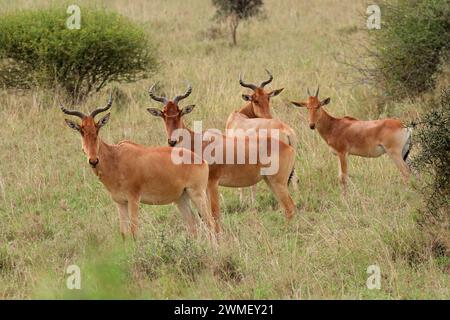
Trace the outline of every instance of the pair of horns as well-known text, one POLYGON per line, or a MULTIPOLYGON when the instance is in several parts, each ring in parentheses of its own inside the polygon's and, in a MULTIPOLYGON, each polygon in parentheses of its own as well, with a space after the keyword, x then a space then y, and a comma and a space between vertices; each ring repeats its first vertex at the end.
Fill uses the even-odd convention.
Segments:
MULTIPOLYGON (((163 96, 158 96, 154 94, 154 89, 156 85, 155 83, 149 90, 149 94, 152 99, 154 100, 162 103, 165 104, 169 101, 167 97, 163 96)), ((187 89, 185 93, 181 95, 178 95, 174 97, 173 102, 176 104, 183 99, 187 98, 192 92, 192 88, 190 84, 188 82, 187 87, 187 89)))
MULTIPOLYGON (((149 90, 149 94, 152 99, 161 103, 165 104, 169 101, 167 97, 163 96, 158 96, 154 93, 154 89, 156 85, 155 83, 149 90)), ((187 89, 185 93, 182 95, 177 95, 173 100, 174 103, 177 103, 183 99, 187 98, 192 92, 192 88, 190 84, 188 83, 187 89)), ((240 85, 244 87, 251 88, 249 89, 256 90, 258 86, 249 83, 245 83, 242 78, 242 74, 240 74, 239 81, 240 85)), ((269 77, 269 79, 264 81, 259 85, 259 88, 263 88, 268 84, 272 82, 273 78, 272 74, 266 69, 265 70, 269 77)))
MULTIPOLYGON (((106 111, 110 109, 112 105, 112 95, 111 93, 108 102, 106 106, 102 108, 103 107, 98 108, 91 112, 89 116, 93 118, 98 114, 106 111)), ((63 105, 60 105, 60 109, 61 109, 63 113, 70 115, 76 116, 82 119, 88 116, 79 111, 71 110, 66 109, 63 105)))
MULTIPOLYGON (((317 97, 318 97, 320 86, 318 86, 317 90, 314 96, 317 97)), ((309 88, 307 88, 307 92, 308 96, 312 96, 309 90, 309 88)))
MULTIPOLYGON (((252 89, 252 90, 256 90, 258 87, 257 85, 248 83, 245 83, 242 78, 242 74, 240 74, 239 78, 239 82, 241 86, 252 89)), ((266 69, 265 70, 269 76, 269 79, 265 81, 261 82, 261 83, 259 86, 259 88, 263 88, 273 80, 273 77, 271 73, 266 69)))

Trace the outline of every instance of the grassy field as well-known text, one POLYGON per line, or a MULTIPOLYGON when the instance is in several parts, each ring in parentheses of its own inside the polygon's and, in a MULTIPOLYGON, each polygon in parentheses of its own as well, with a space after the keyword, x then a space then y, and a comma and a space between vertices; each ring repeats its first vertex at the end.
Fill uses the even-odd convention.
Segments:
MULTIPOLYGON (((238 190, 222 188, 223 236, 218 250, 212 249, 204 240, 190 240, 175 206, 141 206, 139 238, 136 243, 129 239, 124 244, 120 237, 117 211, 106 190, 91 171, 81 147, 79 136, 65 126, 63 114, 57 108, 59 101, 52 93, 38 91, 21 93, 0 90, 0 138, 0 298, 185 298, 252 299, 256 298, 317 299, 385 299, 450 298, 449 276, 443 271, 445 262, 433 258, 413 220, 421 204, 420 196, 412 187, 404 188, 398 171, 388 157, 373 159, 350 157, 350 180, 348 198, 342 196, 338 184, 337 160, 315 131, 308 129, 306 112, 287 105, 289 99, 300 100, 306 96, 306 87, 321 85, 321 95, 332 97, 327 110, 338 117, 346 114, 365 119, 379 117, 370 87, 353 87, 347 84, 352 72, 333 58, 340 54, 356 54, 360 49, 366 23, 364 16, 366 5, 363 1, 332 1, 266 0, 267 19, 242 24, 238 31, 238 47, 230 47, 228 37, 208 32, 214 12, 209 0, 147 0, 99 2, 96 6, 114 10, 144 25, 157 44, 161 66, 153 78, 132 84, 117 86, 121 94, 113 106, 110 123, 101 131, 102 138, 111 144, 124 139, 147 145, 166 145, 166 136, 162 121, 148 115, 144 108, 159 106, 148 98, 147 89, 157 80, 170 95, 182 92, 188 79, 195 90, 185 103, 195 103, 197 107, 187 121, 203 120, 206 127, 223 129, 229 113, 244 105, 240 95, 245 91, 238 83, 238 74, 243 71, 248 82, 259 82, 265 77, 264 68, 271 70, 274 76, 272 88, 284 87, 282 94, 272 100, 273 114, 293 127, 299 138, 296 167, 300 180, 300 191, 292 195, 299 211, 288 225, 264 183, 259 184, 256 211, 239 201, 238 190), (67 290, 65 269, 73 263, 81 267, 81 290, 67 290), (381 272, 381 289, 369 290, 366 285, 369 265, 379 265, 381 272)), ((49 6, 51 1, 0 0, 0 13, 21 8, 49 6)), ((416 115, 420 104, 398 104, 380 114, 398 117, 407 120, 416 115)), ((105 90, 78 107, 84 112, 106 103, 107 94, 105 90)))

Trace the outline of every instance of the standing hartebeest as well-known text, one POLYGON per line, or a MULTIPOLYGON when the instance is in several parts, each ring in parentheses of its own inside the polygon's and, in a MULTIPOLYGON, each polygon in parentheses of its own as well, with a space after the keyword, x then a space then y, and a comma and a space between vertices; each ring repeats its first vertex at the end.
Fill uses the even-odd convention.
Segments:
MULTIPOLYGON (((243 94, 242 97, 247 103, 237 112, 231 113, 226 122, 226 129, 231 135, 238 129, 248 130, 253 128, 257 132, 262 129, 270 131, 274 129, 278 130, 280 136, 280 140, 291 146, 296 150, 297 142, 297 138, 294 130, 285 123, 277 119, 273 119, 270 110, 270 98, 275 96, 282 92, 283 88, 271 91, 265 91, 264 87, 272 81, 273 77, 270 72, 266 70, 269 76, 268 80, 264 81, 258 86, 254 84, 245 83, 240 75, 239 81, 240 85, 246 88, 253 90, 253 94, 243 94)), ((294 191, 298 191, 298 178, 294 169, 291 178, 294 191)), ((253 204, 256 191, 256 186, 251 187, 251 201, 253 204)), ((243 192, 241 188, 240 193, 240 200, 243 201, 243 192)))
POLYGON ((411 130, 403 125, 402 122, 396 119, 387 119, 367 121, 363 121, 350 117, 336 118, 327 113, 322 107, 330 102, 330 97, 320 101, 318 97, 319 91, 318 87, 314 97, 307 91, 309 97, 307 101, 303 102, 297 102, 291 101, 295 106, 307 108, 309 113, 309 127, 314 130, 316 127, 319 133, 339 159, 339 179, 346 193, 348 173, 348 163, 347 158, 348 154, 366 157, 378 157, 385 153, 387 153, 397 166, 403 176, 404 183, 407 183, 410 171, 405 161, 409 153, 411 146, 411 130))
MULTIPOLYGON (((66 114, 76 116, 81 119, 81 125, 65 118, 67 125, 81 134, 83 151, 87 156, 92 169, 109 192, 119 211, 120 229, 121 234, 124 239, 127 231, 128 220, 131 220, 131 233, 136 240, 138 221, 138 210, 139 202, 147 204, 168 204, 174 202, 186 220, 190 231, 195 235, 197 221, 193 216, 189 202, 189 198, 193 201, 209 228, 214 229, 206 192, 209 170, 207 163, 199 160, 197 164, 174 164, 171 158, 173 149, 168 147, 147 147, 128 141, 122 141, 115 145, 106 144, 99 136, 99 130, 109 121, 110 113, 106 114, 97 123, 94 119, 97 114, 107 111, 113 105, 111 96, 106 107, 96 109, 88 115, 78 111, 68 110, 61 105, 61 110, 66 114)), ((192 158, 196 156, 192 153, 192 158)))
POLYGON ((219 226, 220 215, 218 186, 222 186, 238 188, 252 186, 264 179, 278 200, 284 208, 286 218, 290 219, 295 211, 295 205, 288 191, 288 180, 295 161, 295 151, 291 146, 271 137, 256 135, 256 143, 250 143, 250 137, 228 137, 216 132, 210 133, 209 130, 197 133, 191 130, 185 126, 182 117, 193 111, 194 105, 190 105, 180 109, 177 103, 191 94, 192 90, 190 84, 185 94, 177 96, 172 100, 155 95, 153 91, 154 86, 149 90, 149 94, 152 99, 164 104, 163 110, 152 108, 147 109, 151 115, 161 117, 164 121, 169 145, 174 146, 179 144, 195 152, 200 152, 203 160, 205 152, 214 144, 218 142, 220 150, 216 152, 223 155, 222 159, 232 159, 231 163, 227 161, 221 162, 215 161, 209 162, 209 176, 208 189, 213 217, 216 219, 216 226, 219 226), (267 167, 266 161, 260 155, 263 144, 267 149, 268 156, 277 157, 269 165, 279 167, 273 174, 262 174, 261 170, 267 167), (275 143, 278 147, 278 153, 273 155, 272 147, 275 143), (244 156, 242 162, 236 161, 239 153, 244 156), (181 132, 187 134, 179 138, 176 134, 181 132), (196 141, 200 141, 199 151, 196 147, 196 141), (256 154, 255 161, 251 160, 256 154), (212 137, 207 139, 208 134, 212 137), (189 139, 184 140, 185 136, 189 139))

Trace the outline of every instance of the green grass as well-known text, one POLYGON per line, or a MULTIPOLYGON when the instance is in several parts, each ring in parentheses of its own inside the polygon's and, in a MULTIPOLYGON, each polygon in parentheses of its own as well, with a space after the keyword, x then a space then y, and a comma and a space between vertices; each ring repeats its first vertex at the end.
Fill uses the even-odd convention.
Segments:
MULTIPOLYGON (((126 139, 148 145, 166 145, 166 136, 162 121, 147 115, 145 108, 157 105, 148 98, 146 91, 157 80, 171 96, 184 90, 184 79, 190 80, 194 90, 188 102, 198 105, 187 121, 204 120, 204 127, 224 128, 228 114, 242 105, 238 74, 244 71, 247 81, 258 82, 265 77, 264 67, 274 74, 273 88, 286 87, 282 94, 272 100, 273 114, 291 125, 299 137, 296 166, 300 180, 300 191, 293 194, 299 212, 288 225, 281 211, 276 209, 272 196, 263 184, 258 186, 257 211, 239 203, 238 190, 222 188, 223 234, 218 251, 203 240, 190 240, 180 216, 173 206, 140 206, 139 241, 122 243, 118 229, 118 213, 106 190, 92 173, 82 152, 80 137, 65 126, 63 114, 58 110, 58 97, 41 91, 25 92, 0 91, 1 144, 0 155, 0 298, 205 298, 370 299, 450 298, 449 276, 443 272, 443 258, 434 258, 413 219, 421 205, 420 195, 412 188, 405 189, 393 163, 386 157, 376 159, 350 158, 350 182, 348 198, 342 198, 337 179, 337 161, 317 133, 308 128, 305 112, 286 106, 286 100, 304 98, 307 85, 311 88, 320 83, 322 95, 332 97, 327 110, 338 116, 347 114, 366 119, 374 107, 369 88, 353 88, 343 85, 348 71, 332 57, 343 50, 358 50, 358 42, 346 47, 342 30, 366 25, 360 13, 365 11, 364 3, 352 1, 327 1, 267 0, 267 19, 239 26, 239 47, 230 47, 227 38, 208 39, 203 36, 212 23, 213 8, 208 0, 184 1, 135 1, 127 3, 117 0, 94 4, 115 10, 146 26, 148 33, 157 40, 161 67, 154 79, 119 86, 122 98, 112 107, 111 121, 101 132, 102 139, 111 143, 126 139), (65 269, 73 263, 81 267, 81 290, 67 290, 65 269), (367 267, 373 264, 380 265, 382 276, 380 291, 366 289, 367 267)), ((0 1, 1 7, 8 10, 31 6, 48 6, 50 1, 0 1)), ((78 107, 84 112, 106 102, 108 93, 102 92, 78 107)), ((417 113, 417 105, 402 105, 389 114, 407 119, 417 113)))

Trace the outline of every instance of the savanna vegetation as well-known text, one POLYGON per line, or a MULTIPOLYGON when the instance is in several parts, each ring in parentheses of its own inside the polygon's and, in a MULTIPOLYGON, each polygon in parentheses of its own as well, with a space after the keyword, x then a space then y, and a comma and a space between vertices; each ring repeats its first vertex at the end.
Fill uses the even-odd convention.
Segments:
POLYGON ((380 30, 369 34, 368 60, 373 60, 373 66, 364 70, 367 80, 389 98, 397 100, 410 97, 415 97, 434 88, 436 79, 435 75, 442 64, 449 63, 450 53, 450 0, 385 0, 380 2, 380 6, 382 13, 382 26, 380 30))
MULTIPOLYGON (((248 81, 259 82, 266 77, 264 67, 274 74, 273 87, 286 89, 271 101, 273 114, 294 128, 299 138, 296 163, 301 190, 293 195, 298 214, 288 223, 265 185, 259 184, 256 208, 240 202, 237 189, 222 188, 223 234, 217 251, 202 239, 192 240, 174 206, 141 206, 139 239, 123 243, 119 235, 117 210, 104 187, 92 173, 81 148, 79 136, 67 128, 58 105, 66 96, 58 91, 34 86, 25 91, 4 87, 0 90, 1 145, 0 158, 0 298, 7 298, 263 298, 310 299, 314 298, 385 299, 450 299, 448 230, 442 222, 448 214, 448 204, 440 205, 439 240, 420 226, 430 223, 424 216, 423 186, 434 178, 436 170, 444 170, 439 155, 431 164, 430 175, 416 172, 408 188, 404 187, 397 169, 387 157, 372 159, 350 157, 350 183, 347 197, 343 197, 338 182, 336 160, 318 134, 308 128, 306 112, 291 107, 287 101, 305 98, 307 88, 321 84, 321 94, 332 98, 327 110, 335 116, 351 115, 365 120, 386 114, 414 122, 439 104, 444 111, 431 121, 448 127, 448 98, 436 99, 434 104, 422 99, 393 100, 389 109, 379 106, 373 87, 347 85, 357 72, 334 58, 342 54, 367 54, 360 38, 367 39, 364 1, 264 1, 266 18, 240 22, 240 40, 237 46, 230 45, 228 35, 209 31, 216 9, 209 0, 111 1, 78 1, 82 15, 92 10, 115 12, 141 26, 158 51, 159 69, 150 78, 123 84, 113 82, 97 94, 89 96, 75 107, 86 112, 106 103, 108 91, 115 91, 110 123, 100 133, 104 141, 115 142, 125 139, 148 145, 165 145, 167 141, 162 122, 147 115, 146 107, 160 107, 149 99, 147 89, 156 81, 160 91, 172 96, 184 89, 186 79, 193 85, 193 94, 184 102, 198 105, 186 121, 203 120, 203 128, 224 128, 228 114, 243 105, 238 77, 242 71, 248 81), (67 290, 65 268, 74 264, 81 268, 81 290, 67 290), (378 265, 381 271, 381 288, 370 290, 366 285, 369 265, 378 265)), ((19 9, 51 9, 66 12, 67 6, 50 1, 0 0, 0 14, 2 18, 19 9)), ((449 84, 446 64, 439 64, 437 70, 444 70, 425 91, 434 96, 433 88, 449 84)), ((412 155, 428 140, 422 135, 412 155)))
MULTIPOLYGON (((71 103, 82 101, 87 95, 99 91, 111 81, 119 82, 132 82, 147 77, 156 67, 155 51, 143 28, 133 23, 129 19, 114 12, 96 9, 83 10, 82 19, 79 30, 71 29, 65 26, 69 15, 60 7, 51 9, 27 10, 5 13, 0 22, 0 58, 2 62, 0 66, 0 85, 8 88, 25 89, 36 87, 58 88, 70 98, 71 103)), ((68 24, 72 29, 78 26, 68 24)))
POLYGON ((263 0, 212 0, 212 4, 216 7, 216 12, 214 18, 218 21, 227 23, 229 28, 233 45, 237 45, 237 29, 239 25, 242 20, 248 20, 253 17, 263 16, 263 7, 264 3, 263 0))

